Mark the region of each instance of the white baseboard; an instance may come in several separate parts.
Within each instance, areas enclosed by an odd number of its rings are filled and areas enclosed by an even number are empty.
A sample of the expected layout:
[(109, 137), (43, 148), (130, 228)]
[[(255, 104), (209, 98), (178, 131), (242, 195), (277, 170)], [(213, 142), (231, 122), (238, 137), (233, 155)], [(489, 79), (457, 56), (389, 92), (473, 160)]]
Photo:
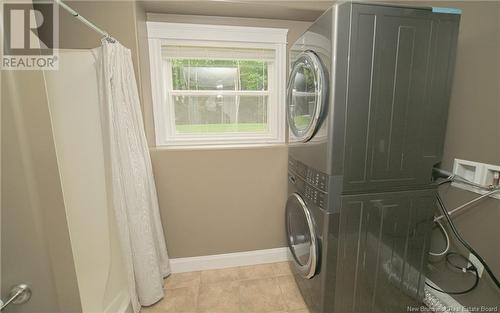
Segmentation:
[(288, 248), (285, 247), (270, 249), (258, 250), (234, 253), (182, 258), (175, 258), (170, 260), (171, 269), (173, 273), (187, 272), (204, 270), (217, 269), (232, 267), (251, 265), (285, 261), (289, 260)]

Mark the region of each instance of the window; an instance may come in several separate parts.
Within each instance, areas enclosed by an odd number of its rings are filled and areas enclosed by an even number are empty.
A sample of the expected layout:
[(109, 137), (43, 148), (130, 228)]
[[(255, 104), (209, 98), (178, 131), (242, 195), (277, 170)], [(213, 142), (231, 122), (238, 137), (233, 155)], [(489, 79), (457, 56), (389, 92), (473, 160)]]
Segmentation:
[(153, 96), (153, 106), (157, 146), (194, 145), (207, 145), (280, 143), (284, 142), (284, 103), (286, 30), (276, 29), (180, 24), (148, 22)]

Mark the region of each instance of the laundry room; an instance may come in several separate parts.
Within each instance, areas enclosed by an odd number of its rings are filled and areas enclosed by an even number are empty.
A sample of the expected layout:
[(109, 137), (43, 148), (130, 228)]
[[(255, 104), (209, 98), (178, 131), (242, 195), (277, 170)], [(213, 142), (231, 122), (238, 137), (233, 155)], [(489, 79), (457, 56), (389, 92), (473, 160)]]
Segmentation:
[(303, 313), (499, 312), (500, 304), (500, 18), (500, 1), (412, 1), (108, 0), (4, 0), (2, 4), (1, 139), (1, 250), (0, 311), (10, 313)]

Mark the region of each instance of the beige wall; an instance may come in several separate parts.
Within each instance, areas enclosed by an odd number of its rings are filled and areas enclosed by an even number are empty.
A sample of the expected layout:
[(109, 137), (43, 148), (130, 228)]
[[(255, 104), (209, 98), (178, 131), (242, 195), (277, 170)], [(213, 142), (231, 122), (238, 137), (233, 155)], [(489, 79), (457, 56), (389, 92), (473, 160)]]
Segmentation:
[(137, 40), (138, 48), (138, 58), (140, 69), (140, 87), (139, 85), (141, 100), (141, 105), (143, 109), (143, 116), (146, 135), (149, 147), (153, 147), (155, 135), (154, 130), (152, 106), (152, 98), (150, 74), (149, 46), (147, 34), (147, 27), (146, 23), (147, 19), (147, 14), (144, 8), (140, 2), (136, 2), (136, 9)]
[[(454, 158), (464, 159), (500, 165), (500, 13), (500, 2), (488, 2), (471, 1), (467, 2), (455, 2), (431, 3), (435, 5), (463, 8), (463, 12), (458, 43), (457, 58), (447, 130), (442, 168), (452, 170)], [(453, 219), (465, 239), (486, 259), (497, 277), (500, 277), (500, 250), (498, 242), (500, 235), (500, 200), (487, 199)], [(467, 295), (455, 297), (465, 305), (500, 304), (500, 294), (494, 288), (488, 277), (482, 280), (477, 290)], [(441, 264), (431, 265), (430, 277), (444, 287), (454, 289), (470, 286), (471, 282)], [(478, 195), (448, 186), (440, 189), (446, 205), (451, 209)], [(436, 231), (433, 238), (434, 250), (442, 249), (441, 235)], [(483, 277), (487, 277), (485, 272)]]
[[(153, 149), (151, 152), (162, 217), (170, 255), (175, 258), (236, 252), (281, 247), (285, 245), (284, 208), (286, 197), (287, 149), (285, 144), (267, 147), (256, 148), (206, 149)], [(269, 27), (289, 28), (288, 42), (292, 43), (311, 23), (304, 22), (276, 20), (179, 15), (148, 14), (147, 19), (151, 21)], [(150, 144), (153, 142), (151, 103), (144, 101), (144, 106)], [(148, 77), (143, 79), (144, 92), (150, 92)], [(141, 43), (140, 47), (146, 47), (146, 43)], [(146, 51), (140, 50), (141, 57)]]
[[(68, 5), (98, 26), (107, 32), (131, 50), (135, 72), (138, 82), (139, 76), (137, 44), (136, 13), (136, 5), (134, 1), (112, 1), (67, 1)], [(70, 49), (89, 49), (98, 47), (102, 36), (75, 18), (63, 9), (60, 9), (59, 21), (60, 39), (59, 48)]]
[(187, 257), (281, 247), (285, 245), (283, 221), (286, 190), (287, 151), (286, 146), (247, 149), (171, 150), (152, 151), (152, 157), (160, 204), (162, 219), (165, 230), (169, 252), (172, 257)]

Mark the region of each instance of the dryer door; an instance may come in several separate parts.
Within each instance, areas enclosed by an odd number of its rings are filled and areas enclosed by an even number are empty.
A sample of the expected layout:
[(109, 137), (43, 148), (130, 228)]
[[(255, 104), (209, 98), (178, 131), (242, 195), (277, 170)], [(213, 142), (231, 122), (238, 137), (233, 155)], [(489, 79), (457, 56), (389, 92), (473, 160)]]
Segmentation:
[(308, 279), (313, 277), (315, 275), (318, 261), (318, 249), (313, 220), (311, 215), (304, 201), (300, 195), (294, 192), (287, 200), (286, 209), (286, 226), (288, 245), (292, 255), (294, 263), (301, 276)]
[(328, 87), (326, 71), (319, 57), (312, 51), (308, 50), (300, 54), (294, 64), (289, 79), (287, 90), (287, 102), (288, 108), (287, 117), (292, 137), (290, 141), (300, 141), (305, 142), (311, 139), (318, 129), (321, 122), (321, 116), (325, 110), (327, 101)]

